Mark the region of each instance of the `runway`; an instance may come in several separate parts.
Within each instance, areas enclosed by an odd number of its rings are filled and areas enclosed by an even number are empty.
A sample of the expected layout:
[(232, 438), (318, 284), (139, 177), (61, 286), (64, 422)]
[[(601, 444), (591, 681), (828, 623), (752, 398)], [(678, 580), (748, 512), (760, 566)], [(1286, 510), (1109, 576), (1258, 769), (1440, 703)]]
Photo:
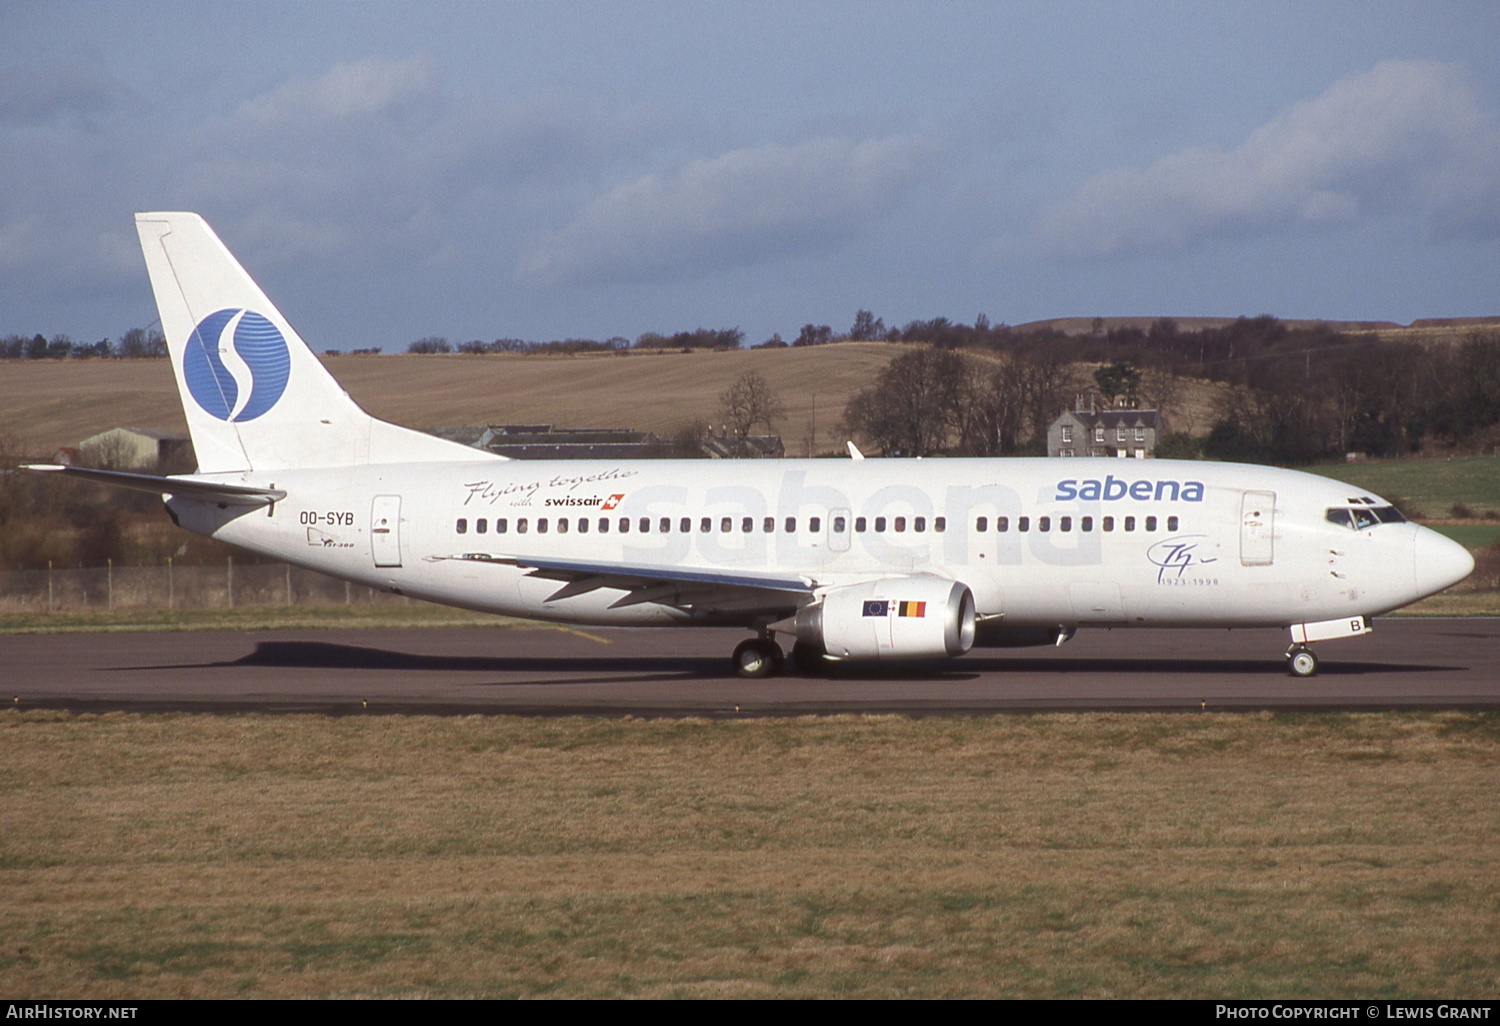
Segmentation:
[(14, 707), (77, 711), (467, 714), (715, 717), (860, 713), (939, 715), (1072, 710), (1288, 710), (1497, 709), (1500, 700), (1500, 619), (1382, 619), (1371, 636), (1319, 645), (1322, 669), (1314, 679), (1291, 678), (1281, 657), (1287, 642), (1284, 631), (1084, 631), (1061, 649), (977, 650), (958, 660), (914, 665), (860, 666), (822, 677), (788, 675), (752, 682), (732, 676), (727, 655), (744, 632), (729, 630), (576, 630), (542, 627), (21, 635), (0, 638), (3, 699)]

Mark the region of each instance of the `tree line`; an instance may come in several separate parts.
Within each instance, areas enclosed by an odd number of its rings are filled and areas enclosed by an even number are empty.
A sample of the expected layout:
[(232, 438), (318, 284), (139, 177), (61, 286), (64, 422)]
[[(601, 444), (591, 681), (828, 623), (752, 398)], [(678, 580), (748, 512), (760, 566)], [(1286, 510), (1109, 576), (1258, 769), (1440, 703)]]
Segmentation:
[(167, 356), (166, 342), (160, 331), (137, 328), (127, 331), (116, 339), (103, 338), (93, 343), (77, 342), (65, 334), (57, 334), (50, 337), (38, 334), (29, 337), (15, 334), (0, 337), (0, 359), (127, 358), (158, 358)]
[[(1096, 392), (1106, 403), (1166, 410), (1176, 405), (1191, 382), (1217, 384), (1211, 424), (1202, 439), (1181, 430), (1167, 434), (1157, 454), (1294, 465), (1338, 458), (1352, 452), (1381, 457), (1403, 456), (1437, 448), (1488, 451), (1500, 443), (1500, 330), (1476, 327), (1455, 343), (1396, 341), (1340, 332), (1326, 325), (1292, 326), (1265, 315), (1187, 333), (1166, 318), (1146, 328), (1124, 327), (1074, 335), (1051, 329), (1020, 331), (979, 318), (972, 327), (940, 318), (885, 332), (886, 339), (924, 345), (893, 360), (872, 385), (855, 395), (844, 412), (847, 430), (887, 454), (930, 455), (942, 452), (982, 456), (1045, 451), (1046, 428), (1081, 392)], [(1079, 368), (1097, 365), (1091, 381)]]
[[(1185, 331), (1167, 317), (1142, 327), (1107, 327), (1100, 318), (1086, 334), (994, 324), (982, 313), (970, 325), (941, 316), (890, 327), (870, 310), (860, 309), (846, 330), (806, 323), (790, 343), (776, 334), (750, 348), (802, 347), (840, 341), (887, 341), (949, 356), (900, 357), (845, 409), (845, 426), (865, 443), (887, 453), (994, 455), (1043, 451), (1046, 428), (1082, 390), (1109, 396), (1106, 382), (1089, 383), (1080, 366), (1124, 367), (1140, 378), (1139, 394), (1120, 398), (1167, 409), (1192, 381), (1221, 385), (1206, 435), (1198, 424), (1183, 424), (1167, 446), (1171, 454), (1297, 465), (1359, 452), (1375, 456), (1400, 456), (1439, 447), (1485, 450), (1500, 442), (1500, 329), (1474, 327), (1457, 343), (1429, 344), (1341, 332), (1327, 325), (1291, 325), (1270, 316), (1242, 317), (1221, 326)], [(690, 331), (535, 342), (514, 338), (453, 343), (442, 337), (425, 337), (406, 347), (413, 353), (561, 353), (744, 349), (747, 337), (739, 328), (699, 328)], [(114, 339), (82, 344), (65, 335), (0, 337), (0, 359), (141, 358), (165, 356), (165, 341), (158, 330), (135, 328)]]

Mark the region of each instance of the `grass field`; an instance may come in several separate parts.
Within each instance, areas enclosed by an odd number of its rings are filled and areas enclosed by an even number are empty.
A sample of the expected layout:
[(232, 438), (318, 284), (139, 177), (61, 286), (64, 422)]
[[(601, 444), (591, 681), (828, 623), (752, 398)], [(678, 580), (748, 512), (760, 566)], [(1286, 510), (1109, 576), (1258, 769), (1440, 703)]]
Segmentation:
[(1307, 468), (1316, 473), (1355, 484), (1384, 497), (1401, 500), (1407, 508), (1419, 510), (1425, 517), (1445, 518), (1455, 503), (1463, 503), (1475, 511), (1500, 510), (1500, 455), (1424, 460), (1394, 460), (1326, 465)]
[[(495, 423), (549, 423), (570, 427), (626, 427), (665, 434), (696, 419), (713, 425), (720, 416), (718, 396), (743, 373), (753, 370), (763, 375), (783, 399), (787, 415), (777, 426), (790, 455), (805, 455), (803, 440), (816, 427), (818, 452), (841, 448), (844, 438), (835, 430), (850, 396), (873, 382), (882, 367), (907, 347), (885, 343), (844, 343), (798, 349), (560, 357), (504, 355), (380, 356), (327, 358), (323, 363), (356, 401), (377, 417), (414, 428)], [(21, 445), (24, 452), (40, 456), (117, 426), (156, 427), (185, 432), (186, 424), (167, 360), (73, 361), (0, 361), (0, 439)]]
[(1478, 714), (1269, 716), (1068, 715), (966, 719), (841, 718), (736, 722), (92, 715), (1, 712), (0, 991), (19, 997), (615, 996), (1494, 997), (1500, 984), (1500, 827), (1500, 717)]
[(1433, 529), (1472, 550), (1490, 547), (1500, 543), (1500, 524), (1447, 523), (1431, 524)]

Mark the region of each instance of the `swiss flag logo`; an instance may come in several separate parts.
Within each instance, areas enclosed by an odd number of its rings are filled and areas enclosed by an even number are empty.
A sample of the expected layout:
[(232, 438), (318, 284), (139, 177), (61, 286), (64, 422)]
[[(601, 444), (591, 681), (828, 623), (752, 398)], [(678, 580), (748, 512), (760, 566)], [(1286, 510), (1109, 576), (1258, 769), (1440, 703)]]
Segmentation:
[(599, 507), (603, 510), (613, 510), (624, 497), (624, 493), (617, 493), (609, 496), (607, 500)]

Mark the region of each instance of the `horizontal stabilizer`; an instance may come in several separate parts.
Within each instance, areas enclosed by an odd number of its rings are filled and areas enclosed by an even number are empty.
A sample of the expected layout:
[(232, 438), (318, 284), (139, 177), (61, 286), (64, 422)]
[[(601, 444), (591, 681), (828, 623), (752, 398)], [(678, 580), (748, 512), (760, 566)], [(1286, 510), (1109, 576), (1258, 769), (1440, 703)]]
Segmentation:
[(285, 498), (286, 492), (281, 490), (214, 481), (194, 476), (165, 477), (153, 475), (58, 465), (25, 465), (22, 469), (44, 472), (54, 472), (134, 490), (230, 505), (265, 506)]

